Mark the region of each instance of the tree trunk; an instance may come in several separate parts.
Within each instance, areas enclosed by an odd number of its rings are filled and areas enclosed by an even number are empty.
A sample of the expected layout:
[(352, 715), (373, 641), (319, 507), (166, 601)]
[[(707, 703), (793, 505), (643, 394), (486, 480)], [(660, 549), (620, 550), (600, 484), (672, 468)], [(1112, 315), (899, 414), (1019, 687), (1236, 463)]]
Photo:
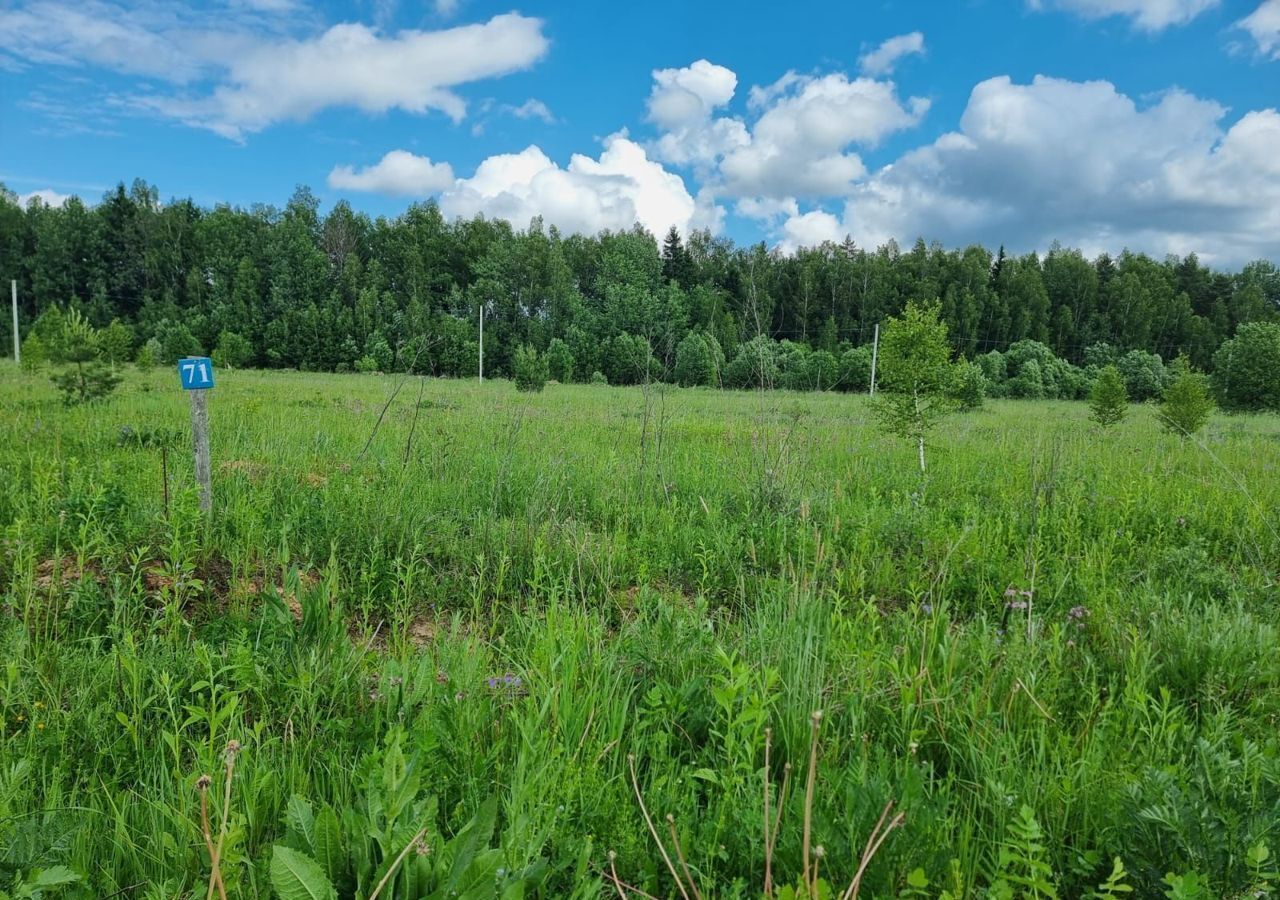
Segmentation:
[(925, 444), (923, 434), (917, 437), (918, 442), (919, 464), (922, 474), (926, 472), (925, 453)]

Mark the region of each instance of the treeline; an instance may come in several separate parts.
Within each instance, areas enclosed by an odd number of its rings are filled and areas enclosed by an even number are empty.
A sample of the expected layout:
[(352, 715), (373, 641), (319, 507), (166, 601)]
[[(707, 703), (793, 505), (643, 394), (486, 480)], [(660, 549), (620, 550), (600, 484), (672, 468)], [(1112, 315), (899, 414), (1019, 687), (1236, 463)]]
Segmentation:
[(658, 239), (640, 229), (594, 236), (562, 235), (536, 220), (523, 231), (497, 219), (446, 221), (433, 203), (415, 204), (399, 217), (370, 219), (341, 202), (321, 217), (315, 196), (300, 187), (283, 210), (268, 206), (201, 208), (188, 199), (161, 203), (157, 189), (137, 180), (129, 190), (120, 185), (91, 208), (74, 199), (55, 209), (34, 201), (23, 209), (9, 191), (0, 192), (0, 278), (18, 280), (24, 335), (43, 313), (79, 311), (96, 329), (117, 323), (116, 338), (133, 354), (147, 347), (160, 363), (194, 353), (216, 353), (228, 364), (334, 371), (370, 370), (472, 375), (479, 364), (479, 317), (484, 307), (485, 373), (512, 375), (518, 348), (533, 347), (546, 359), (552, 378), (633, 383), (648, 377), (742, 387), (759, 382), (761, 352), (741, 353), (750, 341), (767, 345), (771, 381), (785, 387), (863, 389), (874, 327), (915, 301), (937, 301), (955, 351), (981, 365), (994, 392), (1022, 396), (1079, 396), (1085, 389), (1084, 368), (1113, 362), (1130, 372), (1132, 385), (1158, 381), (1160, 366), (1180, 355), (1210, 372), (1220, 347), (1243, 323), (1280, 320), (1280, 269), (1264, 260), (1232, 273), (1210, 270), (1192, 256), (1159, 260), (1129, 252), (1092, 259), (1066, 247), (1020, 257), (976, 246), (954, 251), (919, 241), (910, 249), (828, 244), (786, 255), (697, 232)]

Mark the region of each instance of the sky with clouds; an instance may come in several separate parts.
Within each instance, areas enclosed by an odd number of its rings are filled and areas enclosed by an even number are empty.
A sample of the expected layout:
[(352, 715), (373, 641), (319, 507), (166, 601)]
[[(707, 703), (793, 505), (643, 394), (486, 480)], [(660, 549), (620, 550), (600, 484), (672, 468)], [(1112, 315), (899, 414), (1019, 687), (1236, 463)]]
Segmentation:
[(864, 246), (923, 237), (955, 247), (978, 241), (1023, 252), (1061, 241), (1093, 253), (1128, 248), (1157, 254), (1194, 252), (1223, 267), (1260, 257), (1280, 260), (1280, 0), (954, 0), (932, 3), (733, 2), (613, 4), (590, 0), (497, 5), (479, 0), (222, 0), (186, 6), (164, 0), (0, 0), (0, 180), (16, 193), (55, 203), (74, 193), (93, 203), (116, 181), (144, 177), (168, 196), (190, 196), (202, 204), (284, 203), (297, 184), (308, 184), (326, 204), (344, 199), (374, 215), (393, 215), (415, 200), (435, 198), (447, 216), (495, 215), (523, 226), (536, 214), (567, 232), (625, 228), (637, 221), (656, 233), (697, 228), (787, 249), (850, 236)]

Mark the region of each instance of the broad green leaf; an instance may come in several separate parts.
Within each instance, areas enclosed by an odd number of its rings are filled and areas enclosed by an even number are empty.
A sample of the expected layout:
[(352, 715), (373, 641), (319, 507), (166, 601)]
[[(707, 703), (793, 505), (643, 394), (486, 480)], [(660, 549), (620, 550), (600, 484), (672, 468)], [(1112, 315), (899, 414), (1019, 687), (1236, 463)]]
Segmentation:
[(52, 866), (37, 873), (33, 883), (37, 886), (42, 888), (68, 884), (77, 882), (81, 880), (81, 876), (64, 866)]
[(281, 845), (274, 845), (269, 872), (271, 884), (280, 900), (336, 900), (336, 892), (320, 865), (306, 855)]
[(315, 822), (313, 812), (310, 805), (304, 798), (295, 794), (288, 801), (285, 818), (287, 827), (300, 841), (303, 849), (310, 853), (315, 854)]
[(336, 812), (326, 804), (321, 810), (315, 821), (314, 856), (332, 881), (339, 881), (347, 869), (341, 828)]

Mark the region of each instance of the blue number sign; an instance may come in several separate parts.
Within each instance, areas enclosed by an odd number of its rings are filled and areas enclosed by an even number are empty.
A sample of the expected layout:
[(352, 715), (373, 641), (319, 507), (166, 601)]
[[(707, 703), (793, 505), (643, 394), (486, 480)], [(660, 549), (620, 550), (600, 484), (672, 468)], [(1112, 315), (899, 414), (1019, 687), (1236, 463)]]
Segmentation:
[(180, 375), (181, 385), (184, 390), (199, 390), (210, 389), (214, 387), (214, 380), (212, 362), (208, 357), (188, 357), (178, 360), (178, 368)]

